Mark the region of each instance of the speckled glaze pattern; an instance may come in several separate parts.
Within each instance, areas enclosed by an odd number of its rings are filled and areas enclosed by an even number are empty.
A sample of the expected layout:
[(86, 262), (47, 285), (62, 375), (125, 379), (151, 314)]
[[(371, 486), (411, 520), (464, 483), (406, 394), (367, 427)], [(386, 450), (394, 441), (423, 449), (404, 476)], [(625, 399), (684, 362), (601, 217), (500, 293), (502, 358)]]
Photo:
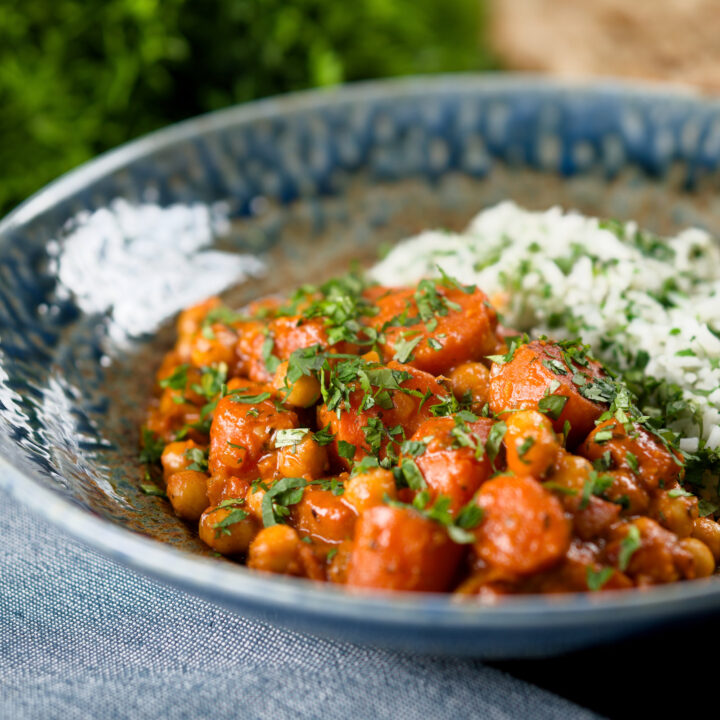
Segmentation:
[(691, 95), (611, 85), (565, 86), (531, 78), (448, 76), (375, 83), (260, 102), (195, 119), (127, 145), (60, 179), (22, 205), (0, 225), (0, 457), (0, 481), (36, 511), (123, 562), (247, 614), (310, 631), (392, 646), (491, 657), (545, 654), (597, 642), (720, 607), (720, 580), (698, 581), (646, 592), (511, 600), (491, 608), (458, 603), (447, 597), (367, 597), (286, 578), (265, 577), (209, 555), (190, 529), (174, 517), (166, 502), (139, 492), (138, 431), (156, 364), (171, 341), (173, 317), (180, 308), (215, 292), (238, 304), (262, 294), (325, 278), (354, 259), (369, 262), (381, 247), (426, 227), (460, 228), (481, 208), (508, 197), (534, 209), (558, 204), (601, 215), (635, 219), (660, 232), (694, 223), (720, 234), (720, 104)]

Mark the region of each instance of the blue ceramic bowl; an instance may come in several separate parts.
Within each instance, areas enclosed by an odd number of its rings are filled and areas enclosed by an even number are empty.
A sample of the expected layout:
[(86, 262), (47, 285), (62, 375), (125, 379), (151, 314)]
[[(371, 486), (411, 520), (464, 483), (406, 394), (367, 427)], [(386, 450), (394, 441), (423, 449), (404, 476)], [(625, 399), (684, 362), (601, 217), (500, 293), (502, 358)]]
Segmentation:
[(718, 193), (720, 154), (720, 105), (692, 95), (614, 85), (568, 86), (532, 78), (451, 76), (374, 83), (259, 102), (192, 120), (131, 143), (72, 172), (31, 198), (0, 224), (0, 456), (0, 480), (20, 501), (116, 560), (242, 613), (294, 628), (377, 645), (498, 658), (548, 654), (601, 642), (720, 608), (720, 578), (683, 583), (647, 591), (509, 599), (493, 607), (459, 603), (446, 595), (363, 596), (288, 578), (264, 576), (211, 557), (163, 501), (138, 492), (137, 430), (157, 360), (172, 340), (171, 320), (179, 308), (214, 292), (224, 292), (231, 303), (330, 275), (354, 257), (371, 260), (379, 246), (427, 227), (461, 227), (482, 207), (508, 197), (536, 209), (558, 204), (606, 216), (635, 219), (660, 232), (693, 223), (720, 232)]

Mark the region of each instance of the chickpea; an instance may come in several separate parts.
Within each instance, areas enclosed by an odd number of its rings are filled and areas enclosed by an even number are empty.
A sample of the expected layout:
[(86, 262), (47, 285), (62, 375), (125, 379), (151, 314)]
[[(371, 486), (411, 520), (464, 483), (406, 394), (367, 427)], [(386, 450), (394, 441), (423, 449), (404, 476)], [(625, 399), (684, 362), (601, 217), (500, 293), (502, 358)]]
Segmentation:
[(469, 362), (459, 365), (450, 372), (449, 378), (452, 390), (456, 398), (461, 399), (469, 392), (472, 398), (473, 403), (479, 405), (484, 405), (488, 400), (489, 371), (482, 363), (476, 362)]
[(186, 469), (188, 465), (192, 464), (191, 460), (185, 456), (186, 451), (197, 447), (196, 443), (190, 439), (186, 441), (178, 441), (170, 443), (164, 448), (161, 458), (161, 462), (163, 467), (163, 475), (166, 480), (172, 475)]
[(328, 467), (328, 460), (326, 448), (317, 444), (312, 435), (307, 434), (298, 444), (281, 447), (277, 452), (277, 471), (280, 476), (287, 477), (302, 477), (313, 479), (321, 477)]
[(244, 505), (238, 504), (238, 507), (229, 506), (209, 508), (204, 511), (200, 519), (199, 530), (200, 539), (216, 551), (224, 555), (233, 555), (245, 553), (258, 532), (259, 526), (253, 515), (248, 514), (223, 527), (221, 525), (231, 514), (244, 509)]
[(650, 502), (649, 495), (643, 488), (635, 475), (623, 470), (614, 470), (604, 474), (613, 478), (613, 483), (604, 493), (605, 497), (611, 501), (621, 504), (623, 508), (622, 514), (631, 516), (646, 513)]
[(689, 537), (680, 541), (681, 546), (693, 556), (694, 577), (699, 578), (707, 577), (713, 574), (715, 570), (716, 564), (713, 554), (706, 544), (695, 538)]
[(195, 334), (199, 331), (206, 316), (212, 309), (219, 306), (222, 303), (218, 297), (212, 297), (207, 300), (199, 304), (189, 308), (180, 313), (177, 324), (178, 334), (178, 341), (176, 347), (177, 356), (183, 362), (189, 362), (192, 350), (193, 342)]
[(720, 562), (720, 524), (709, 518), (698, 518), (694, 520), (694, 525), (692, 533), (692, 537), (702, 541), (711, 551), (716, 562)]
[(303, 575), (303, 570), (300, 549), (301, 540), (297, 532), (293, 529), (286, 525), (277, 524), (261, 530), (250, 546), (247, 563), (248, 567), (262, 571), (282, 574)]
[(374, 350), (366, 353), (361, 357), (368, 362), (379, 363), (381, 360), (379, 354)]
[(574, 490), (576, 494), (574, 496), (566, 495), (564, 498), (577, 497), (581, 494), (593, 468), (590, 462), (582, 457), (571, 454), (567, 452), (560, 452), (556, 458), (551, 477), (552, 482), (569, 490)]
[(508, 414), (506, 419), (507, 431), (505, 437), (508, 469), (519, 475), (530, 475), (538, 478), (543, 477), (554, 463), (560, 449), (560, 444), (553, 430), (551, 422), (545, 415), (533, 410), (526, 410)]
[(190, 358), (192, 364), (197, 367), (207, 367), (221, 362), (231, 366), (235, 360), (235, 347), (237, 340), (237, 334), (227, 326), (221, 323), (216, 323), (209, 327), (210, 332), (200, 332), (192, 339)]
[(199, 471), (189, 470), (185, 470), (172, 474), (167, 481), (167, 494), (176, 514), (183, 519), (196, 522), (209, 505), (207, 490), (208, 475)]
[(288, 361), (280, 363), (277, 369), (272, 382), (273, 386), (283, 399), (285, 404), (297, 407), (309, 407), (317, 402), (320, 396), (320, 386), (318, 380), (313, 376), (307, 375), (303, 375), (292, 384), (289, 391), (285, 384), (288, 366)]
[(660, 491), (652, 498), (649, 510), (650, 516), (658, 520), (660, 524), (682, 538), (690, 537), (694, 528), (694, 521), (698, 515), (697, 498), (684, 496), (671, 497), (668, 491)]
[(345, 541), (334, 547), (335, 553), (327, 566), (327, 577), (328, 581), (339, 584), (346, 584), (349, 563), (352, 555), (353, 541)]
[(262, 504), (265, 492), (261, 487), (256, 485), (249, 488), (246, 494), (245, 499), (246, 508), (258, 521), (262, 521)]
[(183, 310), (178, 317), (177, 325), (178, 335), (187, 337), (195, 334), (200, 328), (207, 314), (213, 309), (222, 304), (218, 297), (212, 297), (198, 304)]
[(391, 471), (383, 469), (375, 469), (368, 472), (351, 477), (346, 483), (343, 497), (345, 501), (353, 506), (358, 513), (375, 506), (383, 504), (384, 495), (396, 500), (397, 494), (394, 477)]

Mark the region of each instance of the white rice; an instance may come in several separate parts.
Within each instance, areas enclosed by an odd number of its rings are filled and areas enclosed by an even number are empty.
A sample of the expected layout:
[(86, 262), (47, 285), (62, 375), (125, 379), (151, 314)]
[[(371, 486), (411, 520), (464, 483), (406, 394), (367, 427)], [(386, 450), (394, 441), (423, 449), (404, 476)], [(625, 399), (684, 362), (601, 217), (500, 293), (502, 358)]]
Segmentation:
[[(635, 222), (610, 228), (600, 220), (555, 208), (542, 212), (529, 212), (508, 201), (477, 214), (465, 233), (425, 232), (398, 245), (370, 272), (374, 279), (385, 285), (413, 284), (423, 277), (438, 275), (437, 266), (462, 282), (479, 286), (501, 310), (504, 324), (514, 329), (557, 338), (580, 337), (599, 356), (625, 369), (641, 349), (650, 355), (645, 374), (679, 385), (686, 400), (692, 400), (700, 410), (702, 424), (684, 418), (671, 428), (683, 436), (682, 447), (691, 453), (703, 447), (713, 450), (720, 448), (720, 339), (709, 329), (720, 330), (720, 244), (701, 229), (688, 229), (673, 237), (661, 238), (640, 231)], [(638, 241), (656, 244), (658, 258), (638, 247)], [(671, 301), (669, 309), (656, 298), (663, 295)]]

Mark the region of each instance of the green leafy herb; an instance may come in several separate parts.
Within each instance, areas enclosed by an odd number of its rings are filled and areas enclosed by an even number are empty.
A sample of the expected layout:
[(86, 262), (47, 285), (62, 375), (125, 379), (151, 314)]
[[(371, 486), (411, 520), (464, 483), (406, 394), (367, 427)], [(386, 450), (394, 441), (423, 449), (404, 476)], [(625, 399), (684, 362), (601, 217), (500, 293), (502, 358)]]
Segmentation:
[(139, 453), (139, 462), (152, 465), (160, 461), (165, 445), (164, 441), (153, 432), (144, 426), (142, 429), (142, 447)]
[(532, 436), (528, 436), (523, 439), (521, 443), (517, 445), (517, 451), (518, 455), (523, 462), (529, 462), (524, 460), (524, 457), (530, 449), (531, 449), (535, 442), (534, 438)]
[(144, 483), (140, 484), (140, 488), (145, 495), (159, 497), (167, 499), (167, 495), (165, 491), (157, 485), (153, 483)]
[(417, 457), (423, 454), (427, 448), (427, 444), (425, 442), (417, 441), (404, 441), (401, 446), (401, 451), (403, 455), (408, 455), (412, 457)]
[(597, 571), (588, 565), (586, 573), (586, 579), (587, 585), (590, 591), (599, 591), (608, 582), (615, 572), (613, 568), (609, 567), (605, 567)]
[(356, 447), (350, 443), (343, 440), (339, 440), (338, 443), (338, 453), (340, 457), (350, 460), (354, 458), (356, 451)]
[(323, 428), (313, 433), (313, 437), (315, 441), (318, 445), (323, 446), (330, 444), (334, 440), (335, 436), (330, 430), (330, 425), (329, 423)]
[(602, 475), (593, 470), (584, 484), (579, 509), (582, 510), (588, 507), (591, 495), (602, 496), (607, 489), (612, 486), (614, 480), (612, 476), (608, 475)]
[(184, 457), (191, 462), (189, 463), (185, 470), (189, 470), (201, 472), (207, 472), (208, 468), (208, 450), (195, 447), (193, 448), (189, 448), (184, 452)]
[(552, 419), (557, 420), (561, 415), (568, 400), (567, 396), (550, 394), (540, 399), (538, 405), (538, 409)]
[(694, 497), (693, 493), (689, 492), (684, 489), (680, 487), (677, 487), (672, 489), (668, 492), (668, 496), (672, 498), (685, 497)]
[(417, 336), (409, 340), (401, 339), (396, 342), (394, 346), (395, 352), (393, 359), (400, 363), (406, 363), (413, 358), (413, 351), (423, 338), (422, 334)]
[(310, 482), (303, 478), (284, 477), (276, 481), (265, 493), (262, 500), (261, 509), (263, 524), (266, 528), (282, 522), (290, 515), (289, 507), (300, 502), (303, 496), (304, 489)]
[(639, 463), (638, 459), (636, 455), (630, 451), (626, 451), (626, 461), (632, 472), (637, 475), (639, 472)]
[(181, 391), (184, 390), (187, 384), (187, 373), (189, 368), (189, 364), (183, 364), (176, 367), (171, 375), (161, 380), (159, 384), (161, 388), (168, 388)]
[(606, 428), (601, 430), (596, 431), (593, 437), (593, 441), (597, 444), (603, 444), (613, 439), (613, 432), (612, 428)]
[(217, 509), (231, 508), (231, 510), (226, 517), (211, 526), (215, 529), (215, 536), (228, 535), (232, 535), (231, 526), (246, 519), (250, 514), (239, 506), (244, 505), (244, 499), (240, 498), (232, 498), (222, 501), (217, 507)]
[(630, 525), (627, 533), (621, 542), (618, 558), (618, 566), (621, 571), (626, 570), (633, 555), (641, 546), (641, 539), (639, 530), (636, 525)]
[(261, 348), (261, 355), (268, 373), (274, 375), (281, 361), (278, 357), (273, 354), (274, 340), (269, 334), (265, 339)]
[(275, 447), (278, 448), (292, 446), (299, 444), (307, 436), (310, 431), (309, 428), (294, 428), (292, 429), (286, 429), (278, 430), (275, 434)]
[(258, 404), (271, 398), (271, 393), (266, 391), (255, 395), (242, 395), (233, 391), (230, 392), (232, 402), (248, 404)]
[(485, 446), (486, 451), (491, 463), (494, 463), (499, 451), (507, 430), (507, 426), (505, 422), (501, 421), (494, 424), (490, 430)]
[(404, 458), (400, 466), (400, 470), (407, 487), (418, 491), (423, 490), (427, 487), (426, 482), (423, 476), (414, 460), (408, 458)]

